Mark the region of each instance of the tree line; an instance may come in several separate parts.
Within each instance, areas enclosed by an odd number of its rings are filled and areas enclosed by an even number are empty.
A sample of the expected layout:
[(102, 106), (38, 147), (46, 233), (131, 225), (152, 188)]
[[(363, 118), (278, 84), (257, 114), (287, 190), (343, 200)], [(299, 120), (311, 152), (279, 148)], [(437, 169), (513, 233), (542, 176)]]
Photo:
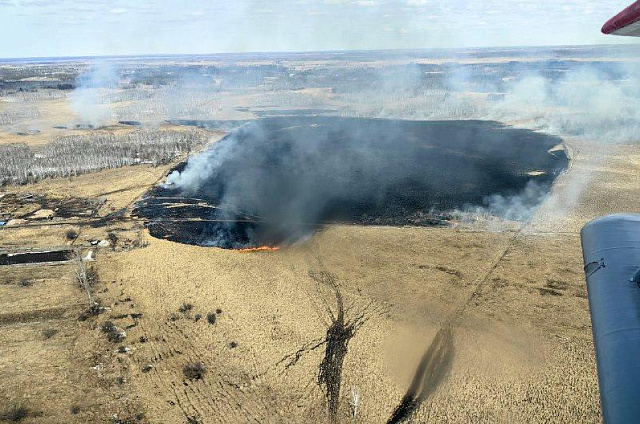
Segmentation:
[(135, 131), (121, 134), (109, 133), (71, 135), (57, 138), (37, 151), (22, 143), (0, 145), (0, 181), (0, 185), (15, 184), (24, 184), (51, 177), (66, 177), (99, 170), (146, 163), (155, 166), (168, 163), (178, 157), (205, 143), (208, 139), (207, 132), (200, 130), (166, 130), (155, 129)]

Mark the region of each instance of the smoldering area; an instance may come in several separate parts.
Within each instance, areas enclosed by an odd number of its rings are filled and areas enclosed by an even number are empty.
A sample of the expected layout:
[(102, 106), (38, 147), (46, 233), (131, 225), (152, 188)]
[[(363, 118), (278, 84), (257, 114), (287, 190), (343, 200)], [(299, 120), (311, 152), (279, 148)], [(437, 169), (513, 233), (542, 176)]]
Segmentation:
[(255, 120), (234, 131), (207, 150), (175, 168), (167, 178), (167, 183), (153, 188), (137, 205), (136, 213), (147, 220), (149, 231), (153, 236), (190, 244), (228, 248), (245, 248), (266, 245), (271, 246), (294, 243), (306, 237), (326, 223), (347, 223), (368, 225), (446, 225), (450, 212), (476, 206), (486, 207), (498, 197), (504, 205), (515, 203), (525, 208), (535, 208), (560, 172), (566, 168), (568, 160), (563, 150), (552, 149), (563, 141), (557, 137), (529, 130), (509, 127), (494, 121), (465, 120), (459, 121), (420, 121), (326, 117), (274, 117)]

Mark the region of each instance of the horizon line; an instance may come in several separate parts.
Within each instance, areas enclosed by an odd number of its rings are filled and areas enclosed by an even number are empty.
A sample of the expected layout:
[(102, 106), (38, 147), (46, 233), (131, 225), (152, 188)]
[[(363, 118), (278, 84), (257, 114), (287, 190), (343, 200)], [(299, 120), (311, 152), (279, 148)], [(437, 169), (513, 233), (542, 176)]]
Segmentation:
[(110, 54), (102, 55), (98, 54), (55, 56), (0, 57), (0, 63), (7, 61), (44, 61), (49, 60), (108, 59), (151, 58), (197, 56), (204, 57), (208, 56), (257, 55), (277, 55), (290, 54), (294, 55), (315, 54), (327, 54), (373, 52), (403, 52), (436, 51), (440, 52), (451, 51), (491, 50), (526, 49), (541, 49), (581, 47), (638, 47), (640, 44), (628, 43), (592, 43), (588, 44), (570, 44), (548, 45), (514, 45), (466, 47), (434, 47), (412, 48), (402, 48), (394, 49), (390, 48), (370, 49), (337, 49), (315, 50), (291, 50), (261, 51), (235, 52), (189, 53), (154, 53)]

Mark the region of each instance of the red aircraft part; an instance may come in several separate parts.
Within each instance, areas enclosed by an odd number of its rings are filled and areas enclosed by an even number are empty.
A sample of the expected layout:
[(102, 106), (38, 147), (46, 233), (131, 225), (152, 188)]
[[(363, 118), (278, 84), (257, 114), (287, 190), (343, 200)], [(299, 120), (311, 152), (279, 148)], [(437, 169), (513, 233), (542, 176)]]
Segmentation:
[(603, 34), (609, 34), (627, 36), (640, 36), (640, 0), (638, 0), (605, 23), (602, 29)]

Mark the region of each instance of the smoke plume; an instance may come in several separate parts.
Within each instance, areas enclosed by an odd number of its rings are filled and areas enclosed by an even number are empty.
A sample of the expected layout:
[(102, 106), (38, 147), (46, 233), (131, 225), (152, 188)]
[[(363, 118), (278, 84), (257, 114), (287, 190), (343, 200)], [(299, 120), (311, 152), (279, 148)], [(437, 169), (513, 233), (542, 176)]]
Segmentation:
[(104, 61), (97, 61), (91, 65), (87, 72), (78, 77), (76, 89), (71, 94), (69, 98), (69, 103), (72, 109), (80, 120), (81, 124), (94, 127), (98, 127), (104, 124), (111, 116), (111, 112), (108, 95), (109, 91), (118, 88), (120, 81), (120, 76), (116, 68), (112, 63)]
[[(401, 155), (422, 158), (423, 151), (435, 152), (456, 137), (454, 121), (498, 121), (519, 128), (555, 135), (553, 143), (537, 145), (546, 158), (561, 154), (561, 150), (547, 151), (568, 138), (602, 145), (602, 162), (609, 144), (635, 142), (640, 128), (640, 67), (634, 61), (590, 59), (597, 54), (588, 49), (578, 53), (530, 49), (510, 52), (516, 56), (511, 60), (498, 59), (506, 52), (469, 52), (448, 62), (419, 57), (421, 52), (397, 54), (392, 61), (385, 61), (385, 53), (345, 53), (339, 60), (318, 66), (293, 61), (262, 66), (226, 64), (215, 70), (185, 76), (175, 89), (203, 86), (202, 94), (187, 95), (188, 103), (169, 88), (162, 94), (169, 114), (196, 119), (242, 116), (257, 117), (278, 115), (278, 107), (290, 107), (281, 114), (312, 113), (309, 108), (324, 108), (343, 118), (371, 118), (347, 120), (334, 119), (335, 127), (319, 120), (322, 131), (314, 133), (310, 122), (287, 121), (260, 120), (250, 124), (198, 156), (191, 158), (185, 169), (177, 170), (169, 176), (167, 189), (206, 200), (217, 206), (216, 221), (247, 221), (241, 228), (234, 224), (209, 226), (204, 232), (210, 240), (233, 239), (240, 246), (259, 240), (285, 239), (284, 234), (303, 234), (325, 220), (381, 224), (416, 224), (408, 217), (453, 210), (459, 213), (495, 216), (511, 221), (529, 221), (549, 192), (550, 185), (560, 168), (526, 168), (515, 186), (487, 186), (470, 197), (464, 188), (467, 181), (485, 182), (489, 175), (511, 181), (506, 170), (513, 164), (478, 171), (478, 163), (449, 163), (444, 170), (436, 154), (420, 163), (422, 167), (433, 167), (432, 172), (416, 173), (412, 162)], [(582, 170), (563, 176), (562, 197), (545, 202), (545, 208), (556, 208), (558, 214), (566, 214), (575, 206), (592, 175)], [(474, 134), (461, 144), (453, 143), (460, 155), (474, 155), (476, 144), (500, 145), (497, 164), (508, 154), (521, 159), (521, 144), (517, 136), (506, 143), (492, 141), (507, 127), (489, 136)], [(386, 125), (374, 133), (362, 128), (382, 118), (387, 122), (450, 121), (449, 133), (417, 130), (417, 138), (427, 144), (413, 152), (412, 135), (400, 124)], [(236, 107), (228, 99), (237, 92), (244, 94), (242, 108)], [(398, 179), (393, 169), (403, 169), (412, 176)], [(279, 236), (275, 237), (255, 235), (266, 228)], [(363, 57), (381, 60), (372, 65), (363, 62)], [(400, 156), (392, 154), (391, 144)], [(322, 59), (336, 59), (329, 54)]]
[[(515, 219), (526, 215), (525, 210), (545, 192), (555, 177), (567, 164), (562, 150), (557, 155), (548, 153), (561, 139), (530, 131), (505, 127), (495, 122), (481, 121), (409, 121), (376, 119), (314, 118), (268, 118), (249, 123), (188, 162), (185, 168), (170, 173), (166, 185), (155, 194), (159, 200), (177, 195), (205, 201), (216, 207), (200, 213), (196, 237), (189, 242), (227, 247), (246, 247), (261, 244), (287, 243), (299, 239), (326, 222), (352, 222), (364, 224), (432, 225), (434, 215), (472, 204), (479, 204), (486, 198), (492, 211), (505, 210)], [(160, 219), (165, 212), (159, 211), (152, 198), (141, 208), (149, 218)], [(202, 219), (210, 223), (203, 229)]]

